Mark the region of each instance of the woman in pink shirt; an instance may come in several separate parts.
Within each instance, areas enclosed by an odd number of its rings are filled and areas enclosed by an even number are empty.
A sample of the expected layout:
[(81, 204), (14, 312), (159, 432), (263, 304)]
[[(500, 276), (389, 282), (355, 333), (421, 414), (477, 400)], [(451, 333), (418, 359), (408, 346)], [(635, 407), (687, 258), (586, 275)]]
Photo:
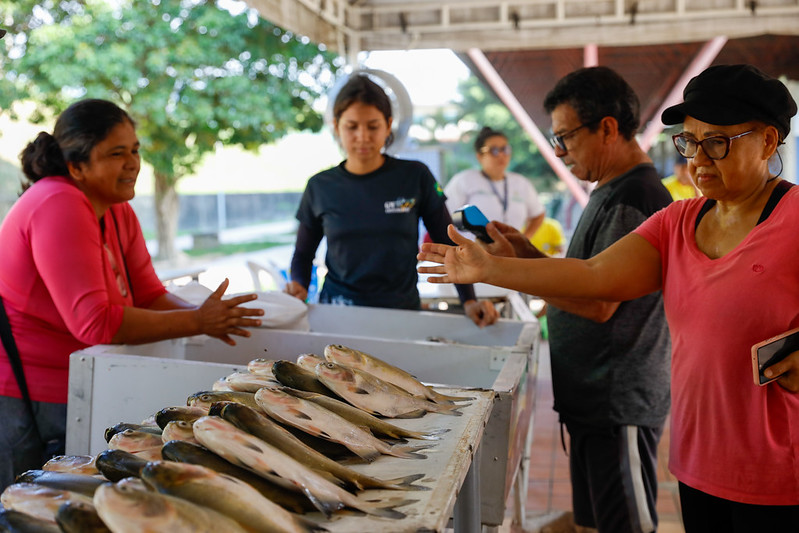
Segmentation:
[(523, 239), (509, 233), (510, 241), (490, 224), (489, 233), (498, 243), (489, 252), (450, 229), (450, 235), (459, 247), (425, 243), (418, 259), (437, 262), (442, 266), (420, 267), (420, 272), (444, 275), (429, 281), (464, 283), (485, 282), (545, 297), (565, 297), (620, 301), (661, 290), (672, 340), (670, 469), (679, 481), (683, 522), (687, 533), (714, 531), (744, 533), (798, 531), (799, 519), (799, 352), (794, 352), (764, 373), (778, 380), (762, 386), (755, 384), (751, 360), (752, 345), (799, 326), (799, 238), (799, 188), (779, 178), (781, 162), (777, 149), (789, 136), (791, 120), (798, 108), (786, 86), (749, 65), (718, 65), (709, 68), (686, 84), (683, 102), (665, 110), (661, 118), (665, 124), (682, 124), (683, 131), (672, 138), (703, 197), (676, 202), (653, 215), (634, 232), (589, 260), (561, 259), (531, 259)]
[(42, 132), (20, 155), (23, 171), (31, 182), (0, 225), (0, 293), (22, 364), (36, 419), (32, 421), (4, 349), (0, 346), (0, 487), (6, 486), (23, 470), (42, 467), (42, 440), (56, 453), (64, 448), (69, 355), (77, 350), (103, 343), (142, 343), (205, 333), (233, 345), (232, 335), (250, 336), (246, 328), (260, 325), (261, 311), (240, 306), (257, 297), (253, 294), (223, 300), (227, 279), (199, 308), (167, 292), (155, 274), (138, 221), (130, 205), (140, 167), (139, 143), (131, 116), (114, 104), (103, 100), (82, 100), (69, 107), (57, 120), (53, 134)]

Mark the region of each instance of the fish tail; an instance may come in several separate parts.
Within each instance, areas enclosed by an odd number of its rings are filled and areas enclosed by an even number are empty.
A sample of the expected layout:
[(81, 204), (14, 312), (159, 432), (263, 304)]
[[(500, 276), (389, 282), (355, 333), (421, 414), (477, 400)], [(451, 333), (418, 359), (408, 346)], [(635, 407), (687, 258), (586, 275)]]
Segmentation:
[(432, 490), (428, 487), (419, 485), (413, 485), (414, 482), (425, 477), (425, 474), (413, 474), (408, 476), (386, 480), (387, 488), (398, 490), (406, 490), (423, 491)]
[(470, 401), (476, 399), (473, 397), (466, 397), (458, 396), (446, 395), (439, 393), (432, 388), (428, 388), (428, 392), (427, 397), (428, 399), (437, 403), (444, 403), (461, 402)]
[(414, 437), (419, 439), (426, 440), (439, 440), (442, 438), (441, 435), (449, 431), (449, 428), (441, 429), (422, 434), (423, 433), (419, 433), (418, 436)]
[(462, 416), (462, 412), (458, 410), (466, 406), (457, 405), (433, 404), (431, 405), (436, 406), (432, 410), (438, 413), (454, 416)]
[(419, 450), (428, 448), (430, 446), (396, 446), (396, 445), (389, 448), (388, 454), (394, 456), (402, 458), (413, 459), (426, 459), (427, 456), (416, 452)]
[(368, 514), (385, 518), (400, 519), (405, 518), (405, 514), (394, 508), (416, 502), (418, 500), (397, 500), (387, 504), (387, 502), (382, 500), (377, 501), (359, 502), (356, 508)]

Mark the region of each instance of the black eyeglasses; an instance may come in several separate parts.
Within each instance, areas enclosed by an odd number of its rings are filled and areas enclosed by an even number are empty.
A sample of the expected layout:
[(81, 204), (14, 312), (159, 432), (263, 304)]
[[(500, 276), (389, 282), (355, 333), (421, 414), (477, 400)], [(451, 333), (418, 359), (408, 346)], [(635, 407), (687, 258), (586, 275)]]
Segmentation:
[(572, 136), (581, 129), (595, 125), (598, 121), (594, 121), (582, 124), (579, 126), (571, 130), (559, 135), (554, 134), (550, 129), (549, 141), (553, 148), (562, 150), (564, 152), (568, 152), (568, 150), (565, 143), (566, 139)]
[(720, 135), (709, 137), (699, 141), (683, 133), (672, 136), (673, 142), (677, 150), (683, 157), (692, 158), (696, 156), (699, 146), (701, 146), (705, 155), (712, 160), (717, 160), (724, 159), (728, 154), (730, 149), (731, 141), (749, 134), (756, 130), (750, 130), (731, 137)]
[(496, 157), (502, 154), (511, 155), (512, 150), (510, 145), (506, 145), (501, 147), (489, 147), (485, 146), (480, 149), (480, 153), (484, 154), (489, 152), (492, 156)]

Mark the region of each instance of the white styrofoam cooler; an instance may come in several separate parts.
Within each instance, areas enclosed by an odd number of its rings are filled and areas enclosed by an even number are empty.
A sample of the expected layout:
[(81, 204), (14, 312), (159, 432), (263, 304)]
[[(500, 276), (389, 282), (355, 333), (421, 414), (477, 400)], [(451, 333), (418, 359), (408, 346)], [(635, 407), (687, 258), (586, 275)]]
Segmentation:
[(215, 380), (235, 370), (245, 369), (248, 361), (260, 357), (294, 360), (301, 353), (321, 354), (327, 344), (343, 344), (372, 354), (410, 372), (422, 381), (462, 388), (478, 388), (494, 391), (494, 405), (479, 448), (480, 513), (482, 523), (499, 526), (504, 518), (505, 502), (526, 452), (527, 436), (532, 417), (539, 331), (538, 323), (503, 319), (491, 327), (479, 328), (463, 315), (316, 304), (309, 307), (310, 332), (270, 329), (254, 329), (250, 338), (236, 338), (237, 346), (231, 347), (217, 340), (203, 336), (139, 345), (98, 345), (71, 355), (67, 435), (67, 453), (76, 454), (98, 453), (107, 447), (103, 437), (104, 429), (119, 422), (138, 422), (165, 406), (185, 404), (187, 396), (197, 391), (210, 389)]

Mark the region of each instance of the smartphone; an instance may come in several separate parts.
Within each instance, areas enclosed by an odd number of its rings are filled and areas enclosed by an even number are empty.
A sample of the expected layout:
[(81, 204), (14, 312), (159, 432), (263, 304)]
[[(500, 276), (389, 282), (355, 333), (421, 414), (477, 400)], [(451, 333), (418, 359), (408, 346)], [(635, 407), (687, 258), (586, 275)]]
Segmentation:
[(464, 231), (468, 231), (472, 233), (483, 242), (490, 243), (494, 242), (487, 232), (486, 227), (489, 221), (481, 211), (475, 205), (466, 205), (454, 211), (452, 215), (453, 223), (457, 229)]
[(763, 371), (770, 366), (782, 360), (793, 352), (799, 350), (799, 327), (760, 342), (753, 345), (751, 351), (752, 355), (753, 375), (755, 384), (760, 385), (764, 385), (778, 378), (779, 376), (774, 377), (770, 379), (763, 376)]

